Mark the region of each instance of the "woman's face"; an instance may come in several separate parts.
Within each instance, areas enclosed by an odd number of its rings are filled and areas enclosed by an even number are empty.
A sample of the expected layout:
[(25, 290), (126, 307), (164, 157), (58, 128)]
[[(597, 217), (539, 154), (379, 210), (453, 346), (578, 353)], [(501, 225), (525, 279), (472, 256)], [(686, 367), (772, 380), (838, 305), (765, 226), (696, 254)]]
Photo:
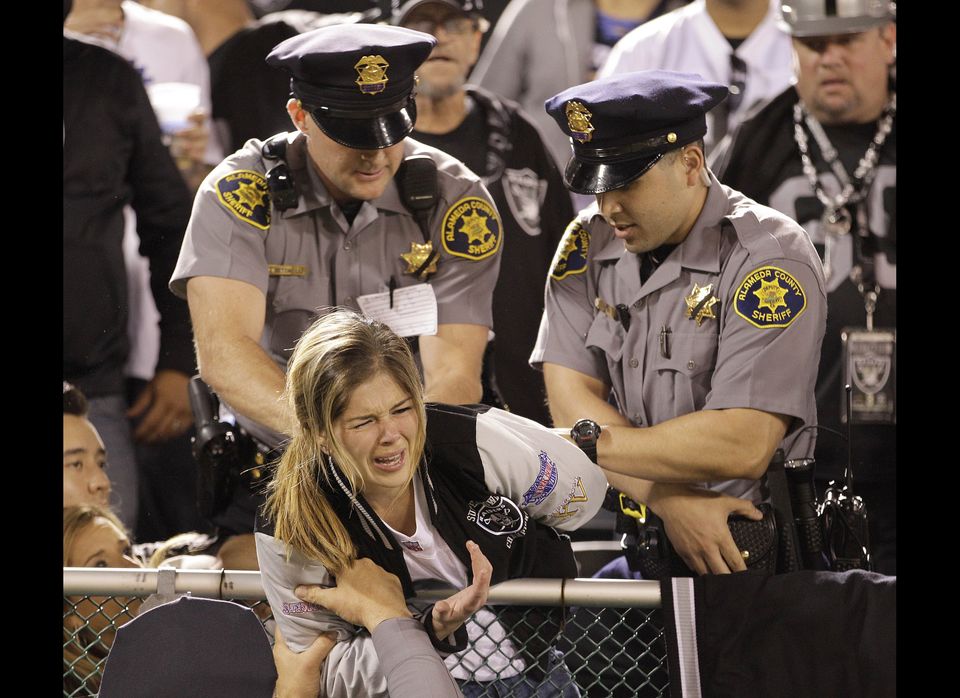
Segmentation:
[[(136, 568), (143, 566), (133, 556), (129, 539), (113, 522), (101, 517), (95, 517), (91, 523), (79, 531), (67, 556), (68, 566), (81, 567)], [(124, 624), (136, 616), (141, 604), (140, 598), (116, 597), (91, 597), (86, 598), (72, 597), (75, 604), (73, 623), (80, 624), (85, 621), (89, 628), (100, 635), (103, 642), (109, 647), (113, 639), (114, 629)]]
[(409, 483), (416, 465), (411, 454), (420, 426), (418, 416), (412, 397), (386, 372), (380, 372), (354, 390), (343, 413), (333, 424), (334, 437), (355, 463), (365, 482), (364, 496), (370, 501), (390, 501), (399, 495)]

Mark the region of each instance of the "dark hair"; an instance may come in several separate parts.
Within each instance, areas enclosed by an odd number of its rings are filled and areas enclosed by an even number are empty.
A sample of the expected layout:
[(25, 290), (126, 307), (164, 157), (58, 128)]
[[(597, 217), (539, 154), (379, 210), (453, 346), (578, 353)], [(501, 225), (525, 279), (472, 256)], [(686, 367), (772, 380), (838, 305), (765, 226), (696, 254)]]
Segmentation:
[(88, 403), (86, 398), (79, 388), (64, 380), (63, 385), (64, 414), (69, 414), (81, 417), (86, 417), (88, 412)]

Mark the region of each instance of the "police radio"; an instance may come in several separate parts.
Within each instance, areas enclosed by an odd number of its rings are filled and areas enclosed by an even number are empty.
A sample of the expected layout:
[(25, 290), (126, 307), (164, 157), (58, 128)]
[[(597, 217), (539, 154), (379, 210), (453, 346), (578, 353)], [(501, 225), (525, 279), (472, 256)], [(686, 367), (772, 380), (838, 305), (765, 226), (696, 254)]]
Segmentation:
[(439, 198), (437, 166), (435, 161), (426, 154), (408, 156), (402, 162), (395, 177), (396, 183), (401, 200), (405, 206), (414, 216), (421, 231), (424, 244), (431, 244), (431, 252), (418, 268), (413, 272), (413, 276), (426, 281), (424, 273), (439, 255), (439, 250), (432, 247), (429, 225), (429, 214), (436, 206)]
[(196, 435), (191, 438), (192, 454), (198, 465), (197, 498), (198, 508), (202, 516), (210, 518), (225, 510), (231, 501), (233, 493), (239, 481), (240, 446), (236, 430), (233, 425), (219, 420), (219, 400), (197, 374), (191, 378), (188, 387), (189, 398), (194, 417)]
[(266, 160), (276, 162), (265, 174), (266, 179), (273, 205), (281, 212), (297, 205), (298, 195), (291, 171), (285, 160), (287, 144), (287, 132), (271, 136), (261, 147), (261, 156)]

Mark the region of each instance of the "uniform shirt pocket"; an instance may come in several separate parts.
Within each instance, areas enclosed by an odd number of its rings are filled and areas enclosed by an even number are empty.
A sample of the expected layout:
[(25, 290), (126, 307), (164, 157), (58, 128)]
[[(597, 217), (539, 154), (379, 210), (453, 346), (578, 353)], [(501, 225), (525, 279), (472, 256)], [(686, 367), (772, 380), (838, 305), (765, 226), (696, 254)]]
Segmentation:
[(599, 349), (607, 358), (608, 366), (618, 363), (622, 356), (623, 350), (623, 329), (619, 322), (613, 320), (603, 313), (599, 313), (595, 317), (588, 331), (585, 343), (586, 347), (592, 349)]
[(718, 341), (717, 334), (697, 334), (675, 333), (670, 338), (670, 358), (664, 358), (659, 351), (654, 353), (653, 368), (658, 375), (660, 382), (673, 382), (674, 416), (678, 416), (699, 410), (705, 403), (711, 388), (712, 374), (716, 364)]

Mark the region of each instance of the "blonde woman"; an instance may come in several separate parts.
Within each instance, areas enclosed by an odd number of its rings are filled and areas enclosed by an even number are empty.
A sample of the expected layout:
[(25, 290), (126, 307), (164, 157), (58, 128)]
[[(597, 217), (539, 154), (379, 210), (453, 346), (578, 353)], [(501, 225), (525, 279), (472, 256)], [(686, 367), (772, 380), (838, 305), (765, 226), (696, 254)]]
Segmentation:
[[(63, 567), (87, 567), (118, 568), (159, 567), (161, 563), (177, 567), (210, 568), (221, 566), (215, 557), (208, 555), (178, 555), (192, 550), (192, 545), (205, 537), (192, 531), (149, 546), (133, 546), (129, 534), (115, 513), (108, 506), (90, 504), (63, 507)], [(139, 613), (143, 600), (136, 597), (103, 597), (91, 596), (64, 598), (64, 687), (66, 696), (95, 696), (99, 688), (103, 667), (119, 627), (130, 621)], [(147, 547), (153, 550), (146, 561), (138, 555), (139, 551), (149, 552)]]
[(536, 423), (495, 408), (424, 404), (420, 378), (407, 344), (384, 325), (347, 310), (335, 310), (315, 322), (299, 340), (288, 365), (285, 391), (298, 426), (272, 480), (266, 505), (257, 523), (256, 542), (264, 589), (287, 645), (296, 652), (307, 650), (321, 633), (335, 631), (338, 641), (326, 658), (321, 680), (325, 696), (386, 696), (386, 686), (369, 633), (302, 599), (308, 595), (299, 585), (332, 586), (337, 574), (357, 558), (368, 558), (399, 578), (406, 598), (431, 584), (465, 590), (418, 613), (437, 650), (451, 655), (446, 663), (466, 696), (475, 695), (497, 682), (517, 696), (579, 696), (560, 655), (550, 647), (558, 619), (553, 610), (509, 607), (497, 617), (485, 606), (474, 613), (473, 600), (486, 598), (485, 579), (477, 583), (476, 557), (466, 545), (473, 540), (492, 565), (490, 584), (519, 577), (574, 578), (577, 569), (568, 539), (557, 531), (574, 529), (597, 513), (607, 487), (603, 474), (575, 445)]

